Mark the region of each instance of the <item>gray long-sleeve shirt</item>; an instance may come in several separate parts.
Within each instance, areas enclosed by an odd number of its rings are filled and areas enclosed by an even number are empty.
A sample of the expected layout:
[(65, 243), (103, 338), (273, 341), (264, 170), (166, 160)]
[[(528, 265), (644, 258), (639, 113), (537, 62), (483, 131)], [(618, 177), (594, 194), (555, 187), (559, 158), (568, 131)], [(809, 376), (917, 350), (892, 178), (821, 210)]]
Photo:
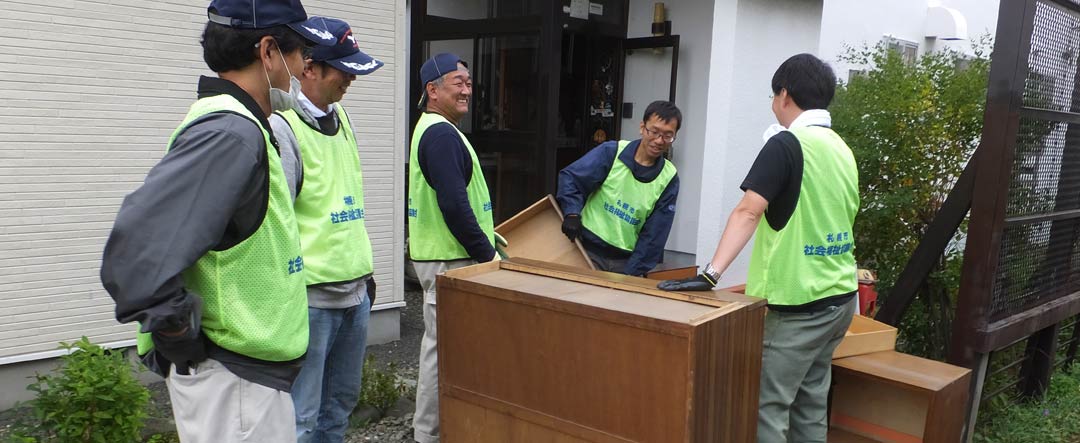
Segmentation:
[[(151, 169), (142, 185), (124, 199), (104, 250), (101, 271), (102, 284), (116, 302), (116, 319), (123, 323), (139, 321), (143, 332), (186, 328), (194, 296), (185, 289), (182, 273), (210, 250), (225, 250), (245, 240), (259, 228), (265, 215), (269, 198), (268, 157), (263, 132), (250, 119), (234, 113), (220, 112), (200, 117), (180, 133), (160, 162)], [(300, 361), (277, 363), (253, 359), (211, 346), (210, 356), (222, 362), (229, 370), (246, 379), (288, 392)], [(219, 78), (201, 77), (199, 85), (199, 98), (223, 94), (233, 95), (268, 128), (261, 109), (249, 95), (233, 83)]]
[[(307, 286), (308, 303), (310, 307), (322, 309), (344, 309), (361, 304), (367, 294), (367, 279), (372, 277), (367, 276), (351, 281)], [(302, 189), (303, 173), (303, 160), (298, 140), (288, 122), (280, 115), (276, 113), (270, 116), (269, 121), (279, 146), (284, 173), (294, 201)], [(322, 132), (323, 119), (328, 133), (333, 134), (342, 129), (334, 108), (341, 104), (331, 104), (330, 111), (320, 118), (311, 115), (305, 110), (316, 107), (301, 93), (301, 107), (294, 110), (312, 127)]]

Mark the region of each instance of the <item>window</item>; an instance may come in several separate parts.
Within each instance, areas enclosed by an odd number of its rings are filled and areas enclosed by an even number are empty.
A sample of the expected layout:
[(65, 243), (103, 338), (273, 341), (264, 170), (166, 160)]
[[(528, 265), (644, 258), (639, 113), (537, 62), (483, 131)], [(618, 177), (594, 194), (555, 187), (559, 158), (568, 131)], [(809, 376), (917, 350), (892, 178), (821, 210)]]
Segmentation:
[(889, 35), (886, 35), (883, 40), (884, 44), (886, 45), (887, 49), (895, 51), (900, 54), (904, 62), (908, 64), (914, 64), (917, 60), (919, 45), (914, 42), (897, 38)]

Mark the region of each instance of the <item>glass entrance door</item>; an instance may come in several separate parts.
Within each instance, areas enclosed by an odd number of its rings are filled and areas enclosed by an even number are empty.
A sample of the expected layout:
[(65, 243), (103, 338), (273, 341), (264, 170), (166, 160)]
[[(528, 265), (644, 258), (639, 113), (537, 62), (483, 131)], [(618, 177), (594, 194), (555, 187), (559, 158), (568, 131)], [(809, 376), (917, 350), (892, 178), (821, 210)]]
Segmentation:
[(425, 42), (423, 60), (442, 52), (451, 52), (462, 58), (468, 65), (473, 78), (473, 87), (469, 112), (458, 127), (466, 134), (478, 155), (491, 196), (496, 223), (509, 218), (532, 203), (543, 194), (542, 168), (536, 166), (543, 161), (542, 144), (538, 126), (541, 94), (538, 79), (540, 41), (537, 33), (502, 35), (478, 35), (465, 39), (430, 40)]

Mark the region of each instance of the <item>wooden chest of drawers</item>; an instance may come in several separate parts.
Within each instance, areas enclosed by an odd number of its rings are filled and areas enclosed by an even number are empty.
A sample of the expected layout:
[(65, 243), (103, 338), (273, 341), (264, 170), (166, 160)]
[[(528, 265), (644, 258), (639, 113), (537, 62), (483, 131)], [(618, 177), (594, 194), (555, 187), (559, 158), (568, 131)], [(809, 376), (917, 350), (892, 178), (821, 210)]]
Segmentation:
[(519, 259), (483, 264), (448, 272), (438, 278), (438, 338), (441, 432), (443, 442), (752, 442), (755, 438), (765, 301), (730, 292), (692, 293), (666, 293), (655, 289), (656, 281)]

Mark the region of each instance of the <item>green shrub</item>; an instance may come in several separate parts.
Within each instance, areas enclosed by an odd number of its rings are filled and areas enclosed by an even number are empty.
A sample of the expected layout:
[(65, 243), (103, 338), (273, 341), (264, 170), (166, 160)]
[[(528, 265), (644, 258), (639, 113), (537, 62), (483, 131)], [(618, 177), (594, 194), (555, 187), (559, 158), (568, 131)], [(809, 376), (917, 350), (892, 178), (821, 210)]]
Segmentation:
[[(988, 36), (974, 46), (974, 58), (952, 51), (926, 53), (914, 63), (905, 62), (900, 54), (881, 45), (874, 48), (849, 49), (841, 60), (866, 69), (838, 87), (831, 110), (833, 127), (853, 150), (859, 169), (861, 208), (855, 222), (856, 256), (861, 267), (876, 270), (879, 280), (877, 287), (882, 304), (888, 304), (891, 289), (979, 142), (981, 135), (989, 69)], [(955, 295), (958, 287), (966, 222), (920, 292), (920, 299), (912, 305), (901, 325), (901, 349), (915, 354), (940, 358), (947, 344)]]
[(392, 362), (386, 372), (378, 370), (373, 356), (369, 355), (366, 359), (363, 367), (362, 384), (360, 399), (361, 404), (376, 408), (383, 416), (399, 399), (404, 389), (403, 384), (399, 383), (396, 377), (396, 367)]
[(162, 434), (160, 433), (151, 435), (144, 443), (181, 443), (178, 434), (173, 432)]
[(23, 441), (42, 441), (62, 443), (114, 443), (139, 441), (150, 393), (134, 376), (134, 368), (121, 350), (107, 350), (90, 342), (85, 336), (73, 344), (61, 343), (59, 347), (71, 352), (61, 358), (62, 366), (48, 375), (38, 374), (28, 389), (36, 393), (37, 397), (29, 402), (34, 414), (33, 436), (22, 435)]

